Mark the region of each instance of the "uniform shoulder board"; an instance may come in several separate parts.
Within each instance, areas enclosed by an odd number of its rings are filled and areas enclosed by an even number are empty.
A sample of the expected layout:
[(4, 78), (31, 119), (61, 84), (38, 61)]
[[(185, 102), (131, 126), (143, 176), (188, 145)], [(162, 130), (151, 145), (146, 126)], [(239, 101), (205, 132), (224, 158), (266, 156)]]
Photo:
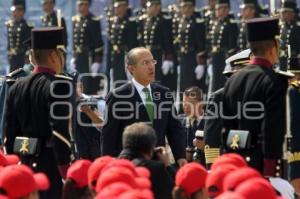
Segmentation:
[(173, 17), (171, 16), (166, 14), (166, 15), (161, 16), (164, 18), (162, 19), (169, 20)]
[(34, 23), (32, 22), (27, 22), (29, 21), (26, 22), (28, 27), (34, 27)]
[(233, 23), (238, 23), (239, 21), (235, 19), (230, 19), (230, 23), (235, 24)]
[(204, 19), (198, 17), (197, 19), (196, 17), (196, 23), (204, 23)]
[(300, 87), (300, 85), (298, 81), (293, 81), (291, 84), (293, 87), (298, 88)]
[(139, 20), (143, 20), (147, 18), (147, 16), (148, 15), (144, 14), (140, 16), (139, 19)]
[(71, 81), (74, 79), (72, 78), (64, 75), (58, 74), (57, 74), (54, 76), (58, 79), (67, 80)]
[(72, 21), (74, 22), (75, 21), (79, 21), (80, 19), (79, 15), (76, 15), (72, 17)]
[(7, 78), (11, 79), (18, 75), (19, 74), (23, 72), (24, 72), (23, 68), (19, 68), (6, 75)]
[(132, 22), (136, 21), (137, 19), (137, 17), (135, 16), (131, 16), (130, 18), (129, 16), (129, 21)]
[(93, 19), (92, 20), (96, 21), (100, 21), (102, 17), (100, 16), (95, 16), (91, 18)]
[(284, 76), (288, 78), (292, 78), (296, 75), (288, 71), (284, 71), (277, 69), (276, 68), (275, 72), (280, 75)]
[(8, 26), (8, 27), (13, 25), (13, 21), (11, 20), (9, 20), (5, 22), (5, 25)]

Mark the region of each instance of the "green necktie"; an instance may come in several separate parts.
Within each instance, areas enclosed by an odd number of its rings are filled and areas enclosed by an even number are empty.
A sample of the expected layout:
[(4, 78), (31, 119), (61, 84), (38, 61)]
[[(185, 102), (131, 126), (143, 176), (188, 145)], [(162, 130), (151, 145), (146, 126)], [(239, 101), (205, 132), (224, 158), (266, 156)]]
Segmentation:
[(151, 123), (153, 123), (154, 115), (154, 107), (153, 102), (151, 97), (150, 92), (148, 88), (143, 88), (143, 90), (142, 90), (144, 93), (146, 98), (145, 99), (145, 107), (148, 114), (149, 120), (150, 118)]

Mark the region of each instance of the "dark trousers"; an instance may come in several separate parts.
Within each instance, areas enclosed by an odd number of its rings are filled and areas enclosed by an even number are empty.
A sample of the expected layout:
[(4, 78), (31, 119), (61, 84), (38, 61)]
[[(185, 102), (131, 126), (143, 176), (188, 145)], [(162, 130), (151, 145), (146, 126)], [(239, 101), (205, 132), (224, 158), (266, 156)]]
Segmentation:
[(100, 88), (100, 77), (97, 76), (93, 77), (91, 75), (90, 70), (89, 68), (92, 60), (91, 59), (90, 54), (87, 50), (86, 52), (76, 54), (75, 57), (75, 61), (76, 69), (80, 74), (85, 73), (81, 80), (83, 84), (83, 91), (85, 94), (92, 95), (96, 94), (97, 92)]
[(220, 52), (216, 52), (212, 53), (212, 79), (211, 92), (214, 92), (225, 86), (224, 85), (226, 80), (226, 78), (223, 74), (224, 69), (226, 64), (225, 63), (225, 53), (222, 51), (218, 51)]

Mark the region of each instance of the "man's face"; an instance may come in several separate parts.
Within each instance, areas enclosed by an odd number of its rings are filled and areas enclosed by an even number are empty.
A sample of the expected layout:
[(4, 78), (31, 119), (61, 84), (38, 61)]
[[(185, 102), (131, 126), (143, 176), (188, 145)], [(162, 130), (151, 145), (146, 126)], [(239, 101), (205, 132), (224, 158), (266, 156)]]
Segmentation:
[(52, 13), (54, 8), (54, 3), (50, 1), (46, 1), (48, 2), (43, 3), (43, 11), (48, 14)]
[(241, 9), (241, 13), (242, 19), (243, 19), (245, 20), (254, 18), (255, 14), (255, 8), (252, 6), (247, 6)]
[(89, 12), (89, 4), (87, 3), (82, 3), (78, 4), (77, 10), (78, 8), (78, 13), (83, 16), (86, 16)]
[(202, 115), (203, 108), (203, 104), (201, 100), (200, 102), (196, 97), (191, 95), (192, 96), (183, 96), (183, 110), (186, 116), (190, 118), (196, 118), (201, 115)]
[(156, 16), (160, 13), (161, 9), (161, 5), (158, 3), (152, 3), (148, 8), (147, 6), (147, 11), (148, 15), (152, 16)]
[(20, 8), (16, 8), (13, 12), (12, 10), (12, 15), (13, 19), (17, 20), (17, 21), (22, 19), (24, 16), (24, 9)]
[(127, 4), (122, 4), (120, 5), (119, 5), (115, 7), (114, 6), (114, 11), (115, 15), (122, 18), (123, 17), (127, 14), (128, 6)]
[(292, 22), (290, 21), (294, 20), (295, 14), (293, 11), (282, 11), (284, 12), (280, 12), (280, 16), (282, 21), (285, 22)]
[(221, 6), (217, 8), (216, 9), (216, 17), (220, 19), (226, 18), (228, 16), (229, 12), (229, 7), (227, 6)]
[(140, 52), (136, 52), (136, 62), (133, 66), (132, 64), (129, 69), (136, 81), (137, 81), (141, 84), (146, 86), (147, 85), (153, 82), (155, 78), (155, 61), (150, 51), (146, 49), (142, 49), (138, 51)]
[(189, 4), (184, 4), (180, 7), (182, 15), (189, 16), (191, 16), (194, 12), (194, 6)]

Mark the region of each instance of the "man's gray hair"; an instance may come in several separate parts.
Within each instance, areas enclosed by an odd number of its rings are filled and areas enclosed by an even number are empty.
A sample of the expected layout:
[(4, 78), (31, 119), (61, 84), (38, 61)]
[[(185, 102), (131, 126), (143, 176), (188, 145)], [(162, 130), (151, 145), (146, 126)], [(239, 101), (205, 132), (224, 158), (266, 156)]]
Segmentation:
[(127, 55), (125, 57), (125, 66), (128, 67), (130, 65), (135, 65), (137, 63), (136, 54), (138, 51), (143, 50), (148, 50), (147, 48), (143, 47), (137, 47), (132, 49), (127, 53)]

